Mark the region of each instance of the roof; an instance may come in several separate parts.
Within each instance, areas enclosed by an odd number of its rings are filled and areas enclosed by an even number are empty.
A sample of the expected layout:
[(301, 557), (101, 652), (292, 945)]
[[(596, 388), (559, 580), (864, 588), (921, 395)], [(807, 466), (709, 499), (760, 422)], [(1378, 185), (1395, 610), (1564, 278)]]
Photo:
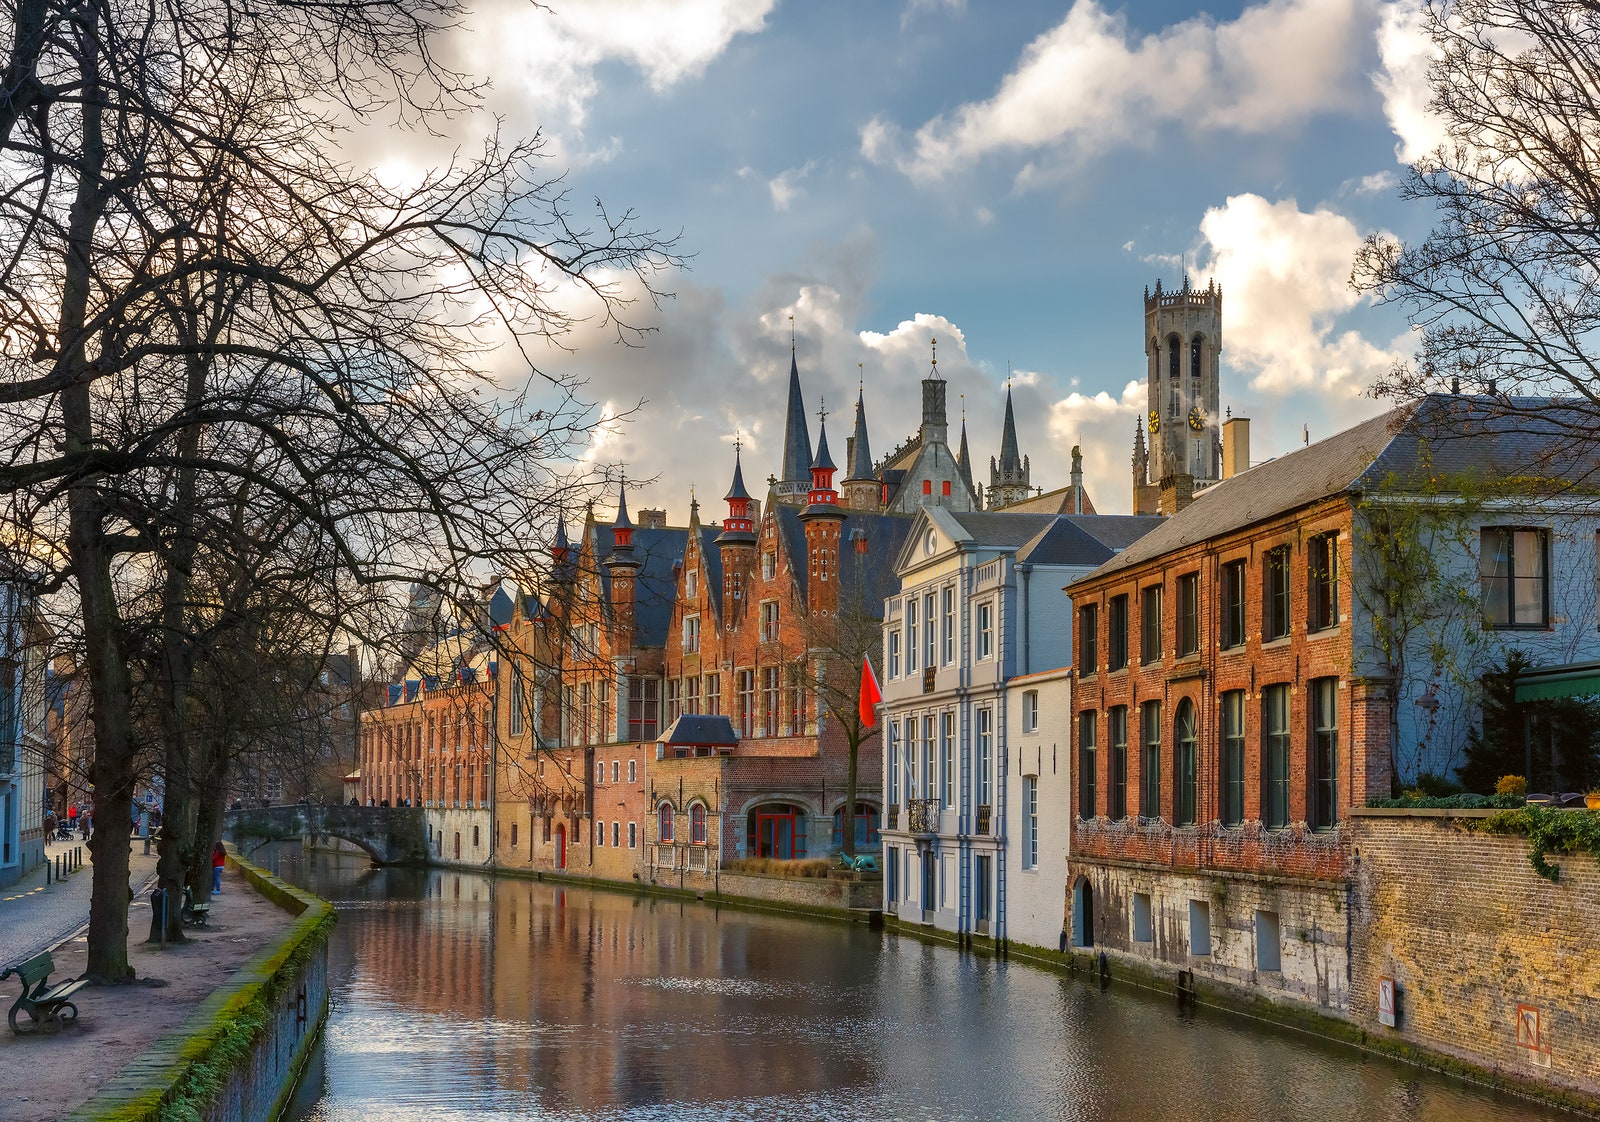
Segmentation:
[(1008, 383), (1007, 387), (999, 465), (1001, 472), (1019, 472), (1022, 466), (1014, 419), (1011, 390)]
[(1175, 551), (1340, 495), (1370, 493), (1397, 482), (1402, 485), (1425, 467), (1436, 480), (1473, 473), (1488, 480), (1512, 478), (1540, 481), (1559, 489), (1595, 468), (1594, 442), (1577, 435), (1590, 430), (1580, 407), (1549, 398), (1493, 398), (1485, 396), (1436, 394), (1396, 408), (1321, 441), (1245, 471), (1197, 493), (1193, 502), (1084, 579), (1095, 579), (1136, 566)]
[(855, 423), (849, 468), (848, 479), (855, 480), (869, 479), (873, 478), (872, 464), (864, 406), (864, 391), (858, 391), (858, 399), (855, 412)]
[(677, 718), (659, 739), (663, 744), (711, 747), (734, 747), (740, 742), (727, 715), (708, 715), (684, 714)]
[(786, 417), (785, 423), (781, 480), (785, 482), (809, 482), (809, 472), (812, 456), (809, 434), (796, 360), (792, 350)]
[[(910, 515), (866, 512), (839, 508), (846, 517), (840, 527), (839, 548), (839, 590), (842, 596), (861, 595), (864, 603), (875, 616), (880, 610), (883, 600), (898, 591), (899, 583), (895, 571), (896, 559), (915, 519)], [(775, 503), (771, 508), (785, 550), (803, 595), (808, 585), (807, 547), (800, 508)], [(866, 552), (856, 551), (857, 534), (865, 535)]]
[[(677, 574), (674, 567), (684, 556), (688, 533), (684, 528), (661, 527), (642, 527), (634, 530), (632, 542), (633, 561), (638, 567), (636, 573), (634, 619), (636, 645), (640, 647), (665, 647), (676, 595)], [(591, 539), (602, 585), (601, 593), (610, 602), (610, 575), (603, 563), (612, 552), (613, 544), (610, 527), (595, 526)]]
[(1080, 486), (1068, 486), (1007, 504), (1002, 511), (1016, 513), (1075, 513), (1075, 495), (1082, 494), (1083, 514), (1097, 514), (1096, 510), (1086, 490)]
[(949, 516), (968, 534), (970, 543), (975, 546), (1016, 550), (1016, 561), (1039, 565), (1097, 566), (1163, 524), (1165, 519), (1149, 516), (1070, 515), (1049, 513), (948, 512)]

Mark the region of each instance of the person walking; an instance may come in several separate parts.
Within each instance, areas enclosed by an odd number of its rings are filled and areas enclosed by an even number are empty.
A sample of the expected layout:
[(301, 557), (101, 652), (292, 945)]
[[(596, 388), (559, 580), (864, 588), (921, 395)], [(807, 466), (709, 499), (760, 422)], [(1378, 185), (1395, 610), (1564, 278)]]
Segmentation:
[(226, 860), (226, 851), (220, 839), (215, 845), (212, 856), (213, 879), (212, 886), (212, 895), (220, 895), (222, 888), (222, 878)]

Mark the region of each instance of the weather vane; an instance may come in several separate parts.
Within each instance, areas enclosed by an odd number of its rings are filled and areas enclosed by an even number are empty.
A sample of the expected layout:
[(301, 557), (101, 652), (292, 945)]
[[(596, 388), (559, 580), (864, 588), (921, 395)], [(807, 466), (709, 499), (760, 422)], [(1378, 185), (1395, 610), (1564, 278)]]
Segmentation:
[(825, 397), (819, 393), (819, 420), (825, 424), (825, 421), (827, 413), (825, 406)]

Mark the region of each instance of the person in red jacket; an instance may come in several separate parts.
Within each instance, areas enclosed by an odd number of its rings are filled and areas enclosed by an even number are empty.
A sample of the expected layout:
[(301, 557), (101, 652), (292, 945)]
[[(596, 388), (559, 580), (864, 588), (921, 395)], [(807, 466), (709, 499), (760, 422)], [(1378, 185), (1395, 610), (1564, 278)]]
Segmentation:
[(212, 856), (213, 878), (212, 895), (220, 895), (222, 887), (222, 878), (226, 860), (226, 851), (220, 839), (215, 845)]

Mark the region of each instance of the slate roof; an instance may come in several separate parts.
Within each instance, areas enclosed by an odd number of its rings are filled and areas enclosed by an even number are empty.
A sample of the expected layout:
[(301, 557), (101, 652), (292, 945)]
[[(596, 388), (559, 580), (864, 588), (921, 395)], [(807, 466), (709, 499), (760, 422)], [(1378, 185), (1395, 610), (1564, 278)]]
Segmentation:
[[(676, 594), (676, 575), (673, 565), (684, 557), (688, 532), (685, 528), (638, 528), (634, 530), (632, 542), (633, 561), (638, 565), (635, 589), (635, 634), (638, 647), (664, 647)], [(592, 541), (603, 595), (609, 603), (611, 577), (603, 563), (612, 553), (612, 535), (610, 526), (595, 526)]]
[(1014, 419), (1011, 390), (1007, 385), (999, 467), (1000, 472), (1021, 472), (1022, 466)]
[(949, 515), (968, 532), (976, 545), (1017, 550), (1017, 561), (1038, 564), (1098, 566), (1165, 522), (1160, 517), (1134, 516), (1068, 515), (1049, 513), (1017, 513), (1000, 511), (955, 513)]
[[(883, 599), (898, 591), (899, 583), (894, 571), (895, 561), (914, 520), (912, 516), (840, 509), (847, 515), (840, 528), (839, 571), (840, 590), (844, 596), (853, 596), (859, 591), (872, 613), (880, 612)], [(772, 509), (786, 554), (791, 561), (801, 592), (806, 593), (808, 582), (807, 549), (800, 509), (784, 504), (774, 504)], [(865, 533), (867, 544), (866, 553), (857, 553), (853, 533)]]
[(812, 460), (812, 451), (809, 439), (809, 432), (795, 355), (792, 351), (785, 423), (781, 481), (809, 483), (809, 470)]
[(1488, 480), (1511, 475), (1541, 479), (1558, 488), (1598, 466), (1593, 439), (1574, 444), (1573, 435), (1587, 428), (1582, 411), (1553, 399), (1525, 398), (1504, 401), (1482, 396), (1439, 394), (1394, 409), (1316, 443), (1245, 471), (1199, 492), (1191, 504), (1091, 574), (1090, 579), (1121, 571), (1183, 548), (1307, 506), (1335, 495), (1370, 493), (1392, 480), (1404, 481), (1425, 464), (1443, 476), (1475, 472)]
[(677, 718), (660, 738), (660, 742), (672, 745), (711, 747), (735, 747), (740, 742), (727, 715), (703, 715), (685, 714)]
[(873, 478), (872, 464), (864, 406), (864, 392), (858, 390), (858, 400), (856, 404), (854, 433), (848, 479), (859, 480)]

